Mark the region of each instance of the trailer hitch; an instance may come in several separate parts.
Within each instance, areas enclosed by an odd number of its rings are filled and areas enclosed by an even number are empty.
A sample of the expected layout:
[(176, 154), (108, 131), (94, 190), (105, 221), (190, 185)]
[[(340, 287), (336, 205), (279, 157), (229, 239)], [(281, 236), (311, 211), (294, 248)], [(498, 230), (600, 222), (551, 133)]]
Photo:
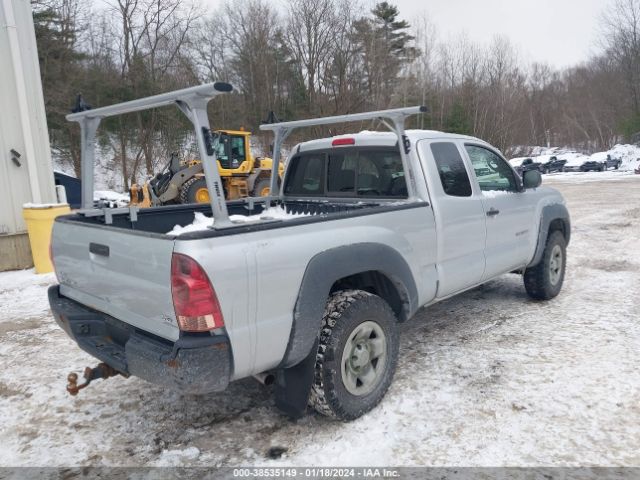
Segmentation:
[(100, 378), (105, 379), (121, 374), (121, 373), (105, 363), (99, 363), (95, 368), (85, 367), (84, 374), (85, 383), (78, 385), (78, 375), (74, 372), (69, 373), (67, 377), (68, 383), (66, 389), (70, 395), (74, 396), (78, 394), (80, 390), (88, 386), (92, 381)]

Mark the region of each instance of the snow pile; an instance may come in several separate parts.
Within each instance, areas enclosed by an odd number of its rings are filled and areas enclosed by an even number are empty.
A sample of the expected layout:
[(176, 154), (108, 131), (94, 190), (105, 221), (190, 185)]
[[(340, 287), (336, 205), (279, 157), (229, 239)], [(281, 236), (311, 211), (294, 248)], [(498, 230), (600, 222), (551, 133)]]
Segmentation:
[[(248, 216), (238, 215), (233, 215), (229, 216), (230, 222), (239, 224), (244, 223), (255, 222), (263, 220), (284, 220), (308, 216), (311, 214), (305, 213), (294, 213), (288, 212), (281, 206), (267, 208), (260, 214)], [(185, 226), (175, 225), (173, 229), (167, 233), (167, 235), (176, 236), (191, 232), (204, 230), (213, 225), (214, 221), (212, 217), (208, 217), (200, 212), (195, 212), (194, 222)]]
[(640, 146), (634, 145), (617, 145), (605, 153), (610, 154), (613, 159), (618, 158), (622, 160), (620, 170), (634, 170), (640, 166)]
[(566, 160), (565, 166), (581, 166), (585, 162), (589, 160), (589, 157), (581, 153), (573, 151), (562, 153), (557, 155), (558, 160)]

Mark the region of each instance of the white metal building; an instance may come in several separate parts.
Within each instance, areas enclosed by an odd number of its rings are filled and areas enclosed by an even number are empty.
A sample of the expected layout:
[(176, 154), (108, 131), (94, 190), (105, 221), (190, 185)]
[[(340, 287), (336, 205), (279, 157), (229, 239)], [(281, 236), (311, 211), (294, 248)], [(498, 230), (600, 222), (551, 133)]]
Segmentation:
[(31, 7), (29, 0), (0, 0), (0, 270), (23, 268), (29, 267), (32, 263), (25, 223), (22, 216), (22, 205), (26, 203), (55, 203), (56, 199), (49, 143)]

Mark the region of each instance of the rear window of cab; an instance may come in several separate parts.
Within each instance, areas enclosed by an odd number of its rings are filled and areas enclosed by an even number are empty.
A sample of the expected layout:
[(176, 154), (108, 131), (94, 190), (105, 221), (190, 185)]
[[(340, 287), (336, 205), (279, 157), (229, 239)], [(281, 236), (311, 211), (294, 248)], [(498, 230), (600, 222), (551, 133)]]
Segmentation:
[(401, 158), (397, 148), (351, 148), (347, 147), (325, 151), (304, 152), (296, 155), (290, 159), (283, 192), (289, 196), (306, 196), (340, 198), (348, 197), (367, 198), (408, 198)]

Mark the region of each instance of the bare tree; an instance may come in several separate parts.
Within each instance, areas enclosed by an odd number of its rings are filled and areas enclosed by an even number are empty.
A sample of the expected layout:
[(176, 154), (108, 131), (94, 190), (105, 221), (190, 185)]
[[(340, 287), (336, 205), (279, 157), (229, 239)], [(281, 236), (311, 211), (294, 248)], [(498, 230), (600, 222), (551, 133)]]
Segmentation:
[(335, 4), (333, 0), (290, 0), (288, 5), (289, 13), (287, 20), (287, 24), (282, 37), (285, 45), (291, 57), (297, 66), (301, 77), (305, 79), (306, 89), (309, 109), (314, 105), (316, 92), (320, 91), (322, 87), (321, 80), (324, 75), (324, 71), (328, 66), (333, 50), (337, 24)]

